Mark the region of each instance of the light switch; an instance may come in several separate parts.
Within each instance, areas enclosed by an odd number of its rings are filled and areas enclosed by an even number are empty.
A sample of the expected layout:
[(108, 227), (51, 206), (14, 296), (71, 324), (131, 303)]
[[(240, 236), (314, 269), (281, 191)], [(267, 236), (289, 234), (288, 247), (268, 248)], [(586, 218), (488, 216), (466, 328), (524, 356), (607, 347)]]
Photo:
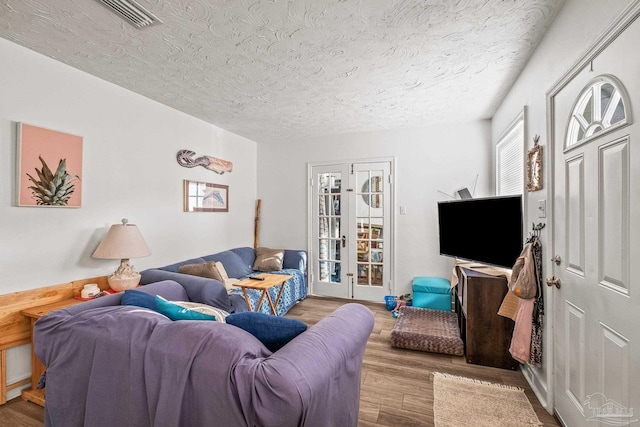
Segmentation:
[(538, 217), (541, 218), (546, 218), (546, 200), (539, 200), (538, 203)]

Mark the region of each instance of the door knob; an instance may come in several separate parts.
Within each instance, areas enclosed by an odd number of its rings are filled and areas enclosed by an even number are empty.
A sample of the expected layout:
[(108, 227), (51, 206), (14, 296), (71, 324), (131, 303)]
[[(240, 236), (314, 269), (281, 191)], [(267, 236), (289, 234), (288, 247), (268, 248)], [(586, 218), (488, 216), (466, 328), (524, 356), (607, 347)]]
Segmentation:
[(550, 260), (555, 263), (558, 267), (560, 265), (561, 261), (561, 257), (558, 255), (557, 255)]
[(558, 289), (560, 289), (561, 285), (561, 283), (560, 279), (554, 276), (546, 278), (546, 282), (547, 286), (552, 287), (550, 286), (554, 286)]
[(341, 239), (343, 249), (344, 248), (346, 247), (346, 236), (343, 235)]

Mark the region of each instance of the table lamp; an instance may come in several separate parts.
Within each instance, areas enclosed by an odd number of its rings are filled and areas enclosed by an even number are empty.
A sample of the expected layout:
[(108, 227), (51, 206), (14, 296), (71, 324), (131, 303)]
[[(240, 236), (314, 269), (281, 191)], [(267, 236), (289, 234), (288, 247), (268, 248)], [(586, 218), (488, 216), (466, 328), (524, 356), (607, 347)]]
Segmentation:
[(150, 255), (151, 253), (137, 226), (133, 224), (129, 224), (127, 219), (123, 219), (121, 224), (116, 224), (112, 225), (92, 256), (95, 258), (106, 259), (120, 259), (121, 262), (118, 268), (108, 279), (109, 286), (116, 291), (122, 291), (128, 289), (134, 288), (139, 284), (140, 276), (129, 262), (130, 258), (144, 257)]

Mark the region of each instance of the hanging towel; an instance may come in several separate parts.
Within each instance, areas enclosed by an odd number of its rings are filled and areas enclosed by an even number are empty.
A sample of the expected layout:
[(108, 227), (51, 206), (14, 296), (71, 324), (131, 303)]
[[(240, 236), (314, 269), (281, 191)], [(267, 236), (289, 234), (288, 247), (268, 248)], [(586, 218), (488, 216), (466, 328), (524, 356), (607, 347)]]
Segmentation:
[(513, 358), (522, 363), (528, 363), (530, 360), (530, 356), (532, 332), (532, 321), (535, 298), (529, 299), (520, 299), (519, 306), (514, 328), (511, 344), (509, 350)]

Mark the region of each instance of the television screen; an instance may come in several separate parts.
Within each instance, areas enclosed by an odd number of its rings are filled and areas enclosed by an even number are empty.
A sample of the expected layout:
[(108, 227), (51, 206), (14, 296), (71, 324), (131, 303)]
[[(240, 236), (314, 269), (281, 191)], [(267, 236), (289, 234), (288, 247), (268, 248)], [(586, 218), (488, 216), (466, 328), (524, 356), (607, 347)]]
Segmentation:
[(502, 196), (494, 197), (438, 202), (439, 236), (440, 254), (444, 255), (508, 268), (512, 268), (523, 247), (522, 196)]

